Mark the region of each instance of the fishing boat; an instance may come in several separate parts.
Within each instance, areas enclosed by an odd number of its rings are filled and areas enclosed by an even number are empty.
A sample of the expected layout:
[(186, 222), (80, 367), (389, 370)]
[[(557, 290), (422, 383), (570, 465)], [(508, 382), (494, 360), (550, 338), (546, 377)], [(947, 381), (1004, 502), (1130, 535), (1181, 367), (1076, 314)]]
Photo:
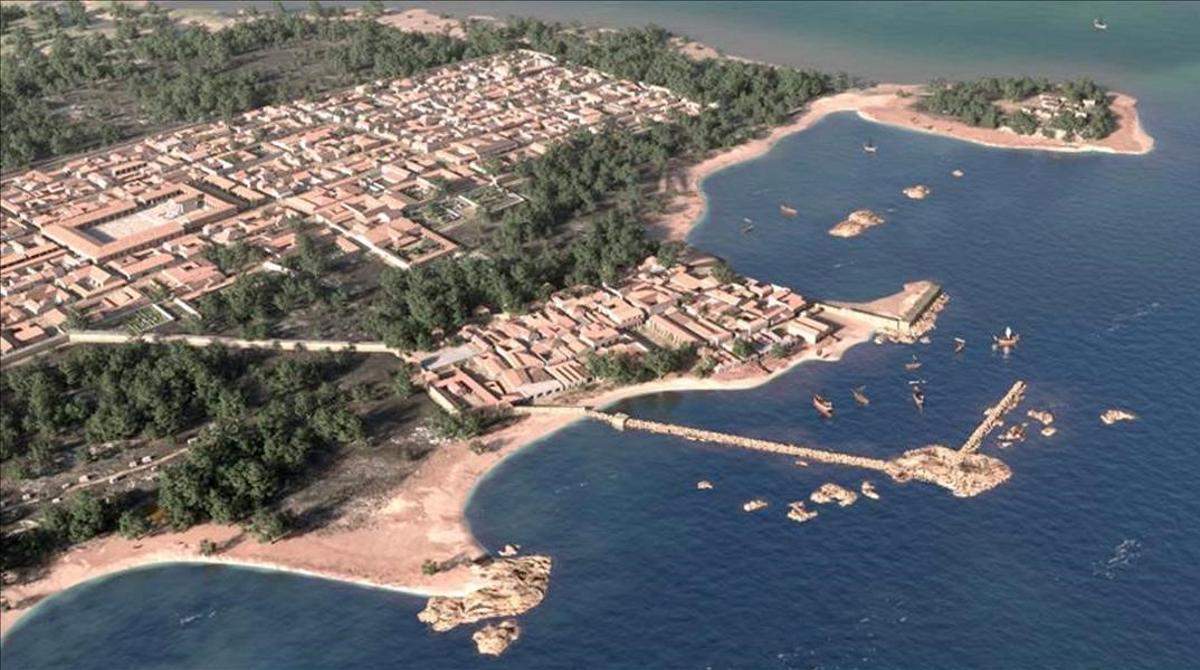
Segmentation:
[(868, 140), (863, 144), (863, 148), (864, 152), (869, 153), (876, 153), (877, 148), (869, 137)]
[(908, 371), (914, 371), (920, 368), (922, 364), (914, 353), (911, 360), (905, 364), (905, 369)]
[(925, 402), (925, 395), (921, 386), (914, 383), (911, 390), (911, 397), (919, 411), (923, 411), (923, 407)]
[(1020, 335), (1012, 331), (1011, 327), (1006, 327), (1005, 332), (1003, 336), (993, 336), (994, 345), (1006, 351), (1006, 352), (1016, 347), (1020, 340)]
[(861, 387), (852, 388), (852, 393), (855, 400), (860, 406), (867, 406), (870, 404), (870, 400), (863, 390), (865, 387)]
[(1107, 30), (1108, 25), (1102, 17), (1098, 17), (1093, 20), (1092, 24), (1094, 29), (1098, 30), (1103, 31)]
[(962, 353), (965, 349), (966, 343), (965, 339), (955, 337), (954, 340), (955, 345), (954, 350), (955, 354)]
[(799, 213), (797, 209), (787, 204), (781, 204), (779, 208), (781, 213), (786, 216), (795, 216)]
[(825, 418), (832, 418), (834, 410), (834, 407), (832, 402), (820, 394), (813, 394), (812, 399), (812, 403), (815, 409)]

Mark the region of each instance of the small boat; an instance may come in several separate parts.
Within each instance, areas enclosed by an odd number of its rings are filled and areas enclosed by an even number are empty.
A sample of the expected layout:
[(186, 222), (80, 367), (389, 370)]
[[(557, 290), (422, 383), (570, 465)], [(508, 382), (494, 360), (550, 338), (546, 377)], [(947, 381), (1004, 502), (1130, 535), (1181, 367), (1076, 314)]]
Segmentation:
[(911, 360), (911, 361), (905, 364), (906, 371), (914, 371), (920, 368), (922, 364), (914, 353)]
[(752, 223), (747, 223), (740, 228), (740, 232), (744, 235), (746, 235), (755, 230), (755, 225)]
[(1020, 335), (1012, 331), (1011, 327), (1006, 327), (1005, 332), (1003, 336), (993, 336), (994, 345), (1002, 349), (1006, 352), (1016, 347), (1020, 340)]
[(1094, 29), (1098, 30), (1103, 31), (1107, 30), (1108, 25), (1101, 16), (1097, 18), (1093, 19), (1092, 25)]
[(911, 396), (919, 411), (923, 411), (923, 407), (925, 402), (925, 395), (922, 388), (919, 384), (913, 384), (911, 391)]
[(863, 144), (863, 148), (864, 152), (869, 153), (876, 153), (877, 148), (869, 137), (868, 140)]
[(785, 204), (781, 204), (779, 208), (781, 213), (786, 216), (795, 216), (799, 213), (797, 209), (789, 205)]
[(812, 403), (815, 409), (825, 418), (833, 418), (834, 407), (833, 403), (823, 396), (819, 394), (813, 394), (812, 399)]
[(955, 345), (954, 350), (955, 354), (962, 353), (965, 349), (966, 343), (965, 339), (955, 337), (954, 340)]
[(855, 400), (860, 406), (867, 406), (870, 404), (870, 400), (863, 390), (865, 387), (861, 387), (852, 388), (852, 393)]

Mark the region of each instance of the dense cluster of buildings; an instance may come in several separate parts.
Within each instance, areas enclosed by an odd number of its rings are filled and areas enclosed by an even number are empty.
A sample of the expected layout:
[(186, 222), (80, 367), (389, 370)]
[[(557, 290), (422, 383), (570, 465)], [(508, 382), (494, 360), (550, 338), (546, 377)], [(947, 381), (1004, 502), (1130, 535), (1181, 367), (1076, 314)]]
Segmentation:
[(204, 254), (210, 246), (242, 243), (258, 249), (267, 262), (289, 254), (295, 245), (297, 219), (329, 237), (343, 253), (370, 253), (392, 266), (407, 267), (458, 252), (448, 228), (482, 211), (493, 212), (520, 202), (511, 169), (516, 162), (545, 153), (553, 142), (572, 133), (610, 123), (634, 127), (698, 111), (696, 105), (661, 88), (615, 79), (595, 70), (560, 64), (551, 55), (517, 51), (451, 65), (410, 78), (366, 84), (324, 97), (254, 110), (229, 121), (190, 126), (156, 135), (136, 143), (6, 179), (0, 187), (0, 354), (45, 342), (70, 319), (94, 324), (144, 309), (195, 311), (188, 302), (233, 281)]
[(593, 382), (587, 363), (591, 355), (641, 354), (653, 347), (691, 347), (718, 367), (738, 363), (745, 356), (766, 351), (779, 342), (789, 348), (816, 345), (835, 331), (838, 322), (822, 314), (823, 307), (784, 287), (744, 278), (722, 283), (713, 272), (715, 259), (702, 259), (665, 268), (653, 257), (619, 284), (597, 288), (578, 287), (556, 294), (527, 314), (495, 317), (484, 325), (468, 325), (458, 333), (465, 344), (427, 364), (427, 387), (432, 398), (446, 410), (478, 409), (521, 403)]

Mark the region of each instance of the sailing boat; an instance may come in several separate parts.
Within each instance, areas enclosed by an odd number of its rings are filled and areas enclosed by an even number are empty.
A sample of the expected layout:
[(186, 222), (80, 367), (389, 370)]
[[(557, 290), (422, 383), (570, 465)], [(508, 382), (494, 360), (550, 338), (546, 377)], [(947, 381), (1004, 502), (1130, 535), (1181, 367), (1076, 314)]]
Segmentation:
[(911, 361), (905, 364), (905, 369), (908, 371), (913, 371), (919, 369), (923, 363), (920, 362), (915, 354), (913, 353)]
[(785, 203), (781, 203), (779, 208), (781, 213), (786, 216), (796, 216), (798, 212), (797, 209)]
[(912, 385), (911, 396), (918, 410), (922, 412), (925, 401), (925, 395), (919, 382), (910, 382)]
[(1020, 340), (1020, 335), (1012, 331), (1011, 327), (1006, 327), (1005, 332), (1003, 336), (993, 336), (994, 346), (1003, 349), (1006, 353), (1016, 346)]
[(1104, 21), (1103, 17), (1098, 17), (1093, 20), (1092, 24), (1094, 29), (1098, 30), (1103, 31), (1107, 30), (1108, 24)]
[(964, 338), (955, 337), (954, 340), (955, 344), (954, 351), (956, 354), (961, 353), (965, 350), (966, 342)]
[(872, 139), (868, 138), (863, 147), (864, 152), (874, 154), (877, 150), (876, 146), (873, 143)]
[(870, 404), (870, 400), (863, 390), (865, 387), (860, 386), (852, 389), (852, 393), (855, 400), (860, 406), (867, 406)]
[(812, 402), (815, 409), (825, 418), (832, 418), (834, 408), (833, 403), (823, 396), (819, 394), (814, 393), (812, 397)]

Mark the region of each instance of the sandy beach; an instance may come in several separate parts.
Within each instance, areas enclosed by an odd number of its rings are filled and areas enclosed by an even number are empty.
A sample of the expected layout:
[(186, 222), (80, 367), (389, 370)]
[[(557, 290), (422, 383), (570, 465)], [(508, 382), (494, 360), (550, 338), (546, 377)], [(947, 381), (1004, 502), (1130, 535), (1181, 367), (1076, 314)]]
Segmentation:
[(668, 195), (663, 213), (651, 220), (652, 231), (662, 239), (683, 240), (692, 227), (702, 219), (707, 205), (701, 186), (705, 178), (723, 169), (764, 155), (785, 137), (806, 130), (830, 114), (851, 112), (868, 121), (961, 140), (996, 148), (1067, 152), (1094, 152), (1139, 155), (1153, 150), (1154, 140), (1141, 126), (1136, 109), (1136, 98), (1117, 92), (1111, 105), (1119, 126), (1111, 136), (1096, 142), (1069, 142), (1037, 136), (1024, 136), (1008, 131), (972, 127), (954, 120), (922, 113), (912, 108), (923, 86), (916, 85), (882, 84), (868, 89), (850, 91), (817, 99), (787, 124), (775, 127), (767, 135), (719, 153), (664, 178), (659, 191)]
[[(13, 608), (0, 614), (0, 633), (5, 633), (40, 600), (78, 584), (132, 568), (179, 562), (205, 562), (285, 571), (422, 595), (460, 595), (479, 587), (468, 567), (457, 567), (429, 577), (420, 570), (424, 559), (444, 561), (459, 556), (475, 557), (488, 552), (474, 539), (463, 513), (476, 484), (508, 456), (577, 420), (569, 416), (538, 414), (527, 416), (482, 438), (494, 449), (480, 456), (469, 451), (468, 440), (447, 444), (432, 452), (420, 468), (374, 508), (367, 520), (352, 527), (338, 524), (269, 544), (261, 544), (239, 528), (206, 523), (181, 533), (166, 532), (134, 541), (112, 535), (83, 544), (54, 559), (35, 580), (4, 588), (4, 596)], [(582, 396), (553, 398), (553, 402), (600, 407), (635, 396), (671, 391), (748, 389), (765, 383), (805, 361), (838, 361), (847, 349), (870, 340), (873, 328), (865, 322), (846, 323), (834, 340), (817, 349), (806, 349), (788, 359), (772, 359), (760, 364), (748, 364), (705, 378), (678, 376), (629, 387), (602, 389)], [(219, 545), (218, 554), (206, 557), (199, 554), (200, 541), (207, 539)], [(918, 285), (910, 285), (888, 301), (900, 301)]]

